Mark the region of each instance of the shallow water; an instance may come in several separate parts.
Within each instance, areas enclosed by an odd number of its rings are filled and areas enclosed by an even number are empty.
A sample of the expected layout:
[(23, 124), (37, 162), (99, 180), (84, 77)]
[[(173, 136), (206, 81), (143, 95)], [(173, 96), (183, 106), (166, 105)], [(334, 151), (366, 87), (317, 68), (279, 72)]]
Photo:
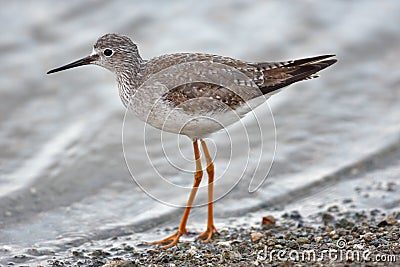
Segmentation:
[[(400, 133), (400, 27), (400, 3), (396, 0), (355, 2), (341, 1), (317, 1), (299, 2), (279, 1), (204, 1), (200, 4), (188, 1), (133, 1), (60, 2), (56, 4), (51, 1), (14, 1), (2, 6), (1, 14), (0, 109), (0, 264), (11, 262), (33, 264), (63, 253), (67, 248), (79, 246), (90, 240), (100, 240), (161, 227), (176, 222), (181, 210), (173, 207), (184, 205), (192, 178), (193, 165), (190, 139), (167, 134), (162, 135), (128, 114), (123, 127), (124, 113), (112, 74), (99, 68), (85, 67), (49, 76), (44, 74), (48, 70), (86, 55), (97, 38), (106, 32), (119, 32), (129, 35), (137, 42), (143, 58), (149, 58), (160, 54), (187, 51), (220, 54), (251, 61), (273, 61), (329, 53), (337, 54), (340, 62), (321, 73), (321, 78), (293, 85), (269, 99), (274, 121), (266, 104), (255, 111), (256, 120), (250, 116), (228, 130), (214, 135), (209, 139), (211, 152), (216, 156), (216, 196), (222, 199), (216, 203), (216, 218), (248, 212), (260, 206), (280, 205), (308, 192), (309, 187), (319, 191), (341, 180), (341, 170), (359, 163), (371, 164), (368, 159), (398, 146)], [(366, 176), (395, 183), (394, 190), (399, 191), (399, 182), (389, 174), (398, 164), (391, 164), (387, 172), (366, 172)], [(346, 190), (342, 192), (366, 208), (377, 207), (377, 198), (365, 198)], [(249, 189), (254, 189), (267, 176), (266, 181), (256, 193), (248, 194), (250, 179), (254, 177)], [(202, 223), (204, 208), (194, 210), (193, 223), (198, 218)], [(198, 206), (205, 203), (205, 187), (199, 190)], [(387, 203), (398, 203), (397, 194), (390, 194)], [(307, 202), (297, 204), (297, 209), (306, 209), (311, 203)], [(32, 248), (41, 248), (40, 255), (30, 252)], [(350, 183), (363, 184), (363, 179), (355, 179)], [(335, 192), (326, 190), (327, 198)], [(27, 257), (14, 258), (21, 253)], [(320, 196), (316, 202), (325, 200)], [(143, 192), (138, 184), (148, 192)]]

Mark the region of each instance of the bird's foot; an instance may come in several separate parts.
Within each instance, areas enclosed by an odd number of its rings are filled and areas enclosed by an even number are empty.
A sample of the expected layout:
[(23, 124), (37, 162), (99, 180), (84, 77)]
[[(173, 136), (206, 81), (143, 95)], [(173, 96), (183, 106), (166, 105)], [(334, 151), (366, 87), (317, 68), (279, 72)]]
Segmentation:
[(203, 239), (202, 242), (203, 243), (209, 242), (210, 241), (213, 234), (213, 233), (218, 234), (218, 232), (214, 224), (209, 225), (211, 226), (207, 226), (207, 230), (202, 233), (198, 235), (196, 239)]
[(181, 236), (184, 234), (188, 235), (188, 233), (186, 229), (180, 230), (178, 228), (177, 232), (159, 241), (156, 241), (149, 243), (154, 245), (157, 244), (162, 244), (170, 242), (168, 244), (160, 247), (163, 249), (171, 248), (177, 244)]

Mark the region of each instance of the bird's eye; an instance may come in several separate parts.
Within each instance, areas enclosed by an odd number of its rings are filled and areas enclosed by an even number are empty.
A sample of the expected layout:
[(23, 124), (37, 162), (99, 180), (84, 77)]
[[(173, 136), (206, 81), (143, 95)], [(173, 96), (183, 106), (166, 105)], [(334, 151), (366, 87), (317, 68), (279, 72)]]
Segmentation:
[(108, 57), (112, 55), (113, 53), (114, 52), (110, 49), (105, 49), (103, 53), (104, 53), (104, 55)]

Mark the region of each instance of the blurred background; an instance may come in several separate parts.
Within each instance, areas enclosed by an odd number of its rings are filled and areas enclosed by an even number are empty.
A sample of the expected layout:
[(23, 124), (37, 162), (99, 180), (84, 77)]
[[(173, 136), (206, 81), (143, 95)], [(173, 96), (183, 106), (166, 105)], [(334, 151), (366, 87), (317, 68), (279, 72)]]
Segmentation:
[[(106, 33), (116, 32), (130, 36), (138, 45), (142, 57), (146, 59), (163, 54), (181, 52), (200, 52), (224, 55), (248, 61), (278, 61), (325, 54), (336, 54), (339, 62), (321, 73), (320, 78), (290, 86), (269, 100), (276, 126), (276, 152), (274, 127), (268, 105), (257, 111), (259, 121), (265, 113), (265, 121), (259, 126), (255, 120), (244, 120), (248, 134), (245, 138), (253, 149), (263, 142), (263, 156), (258, 160), (251, 159), (242, 181), (231, 193), (216, 203), (217, 228), (223, 226), (226, 217), (244, 215), (261, 207), (275, 209), (289, 205), (305, 214), (316, 211), (321, 204), (335, 203), (344, 197), (352, 200), (355, 209), (375, 208), (396, 209), (399, 203), (400, 145), (400, 2), (395, 0), (367, 1), (210, 1), (50, 1), (2, 1), (0, 31), (0, 263), (17, 262), (23, 263), (44, 262), (55, 255), (63, 255), (66, 249), (84, 244), (89, 240), (102, 240), (113, 236), (132, 235), (134, 245), (138, 233), (151, 235), (152, 228), (173, 227), (178, 223), (182, 210), (156, 201), (145, 193), (134, 183), (126, 165), (125, 158), (134, 176), (152, 190), (149, 194), (177, 205), (185, 204), (187, 195), (165, 190), (157, 175), (144, 164), (148, 159), (141, 151), (144, 145), (143, 123), (131, 117), (125, 122), (124, 140), (126, 156), (122, 152), (122, 128), (124, 112), (112, 73), (97, 67), (84, 67), (49, 76), (45, 74), (48, 70), (88, 55), (98, 37)], [(219, 181), (216, 186), (216, 193), (223, 197), (238, 180), (232, 174), (242, 173), (243, 156), (239, 150), (230, 155), (223, 132), (212, 136)], [(152, 160), (162, 173), (178, 183), (191, 185), (191, 174), (169, 168), (164, 153), (156, 153), (162, 143), (173, 155), (179, 143), (184, 154), (191, 155), (190, 139), (169, 136), (161, 143), (159, 133), (148, 135)], [(254, 173), (258, 163), (265, 174), (256, 175), (257, 184), (261, 182), (272, 164), (266, 183), (254, 194), (248, 192), (249, 179)], [(205, 208), (194, 210), (188, 226), (201, 229), (205, 221)], [(234, 126), (231, 131), (232, 140), (239, 145), (245, 137)], [(171, 156), (176, 163), (182, 161), (182, 154)], [(206, 192), (200, 191), (200, 201)]]

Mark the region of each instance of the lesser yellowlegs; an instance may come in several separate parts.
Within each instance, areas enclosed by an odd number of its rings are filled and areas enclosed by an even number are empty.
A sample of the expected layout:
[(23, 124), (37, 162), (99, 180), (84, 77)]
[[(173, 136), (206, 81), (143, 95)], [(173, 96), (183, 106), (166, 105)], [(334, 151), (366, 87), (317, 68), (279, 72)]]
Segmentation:
[(260, 105), (268, 97), (284, 87), (296, 82), (316, 77), (316, 73), (336, 62), (333, 55), (326, 55), (288, 61), (253, 63), (215, 55), (196, 53), (181, 53), (160, 56), (149, 60), (143, 60), (139, 54), (137, 46), (128, 37), (117, 34), (106, 34), (97, 40), (90, 55), (67, 65), (49, 71), (48, 74), (84, 65), (92, 64), (102, 66), (115, 74), (118, 85), (120, 97), (124, 106), (130, 109), (142, 120), (151, 125), (164, 131), (186, 135), (193, 140), (194, 155), (196, 166), (193, 186), (182, 218), (177, 232), (162, 240), (154, 242), (154, 244), (167, 244), (162, 247), (167, 248), (176, 245), (183, 234), (187, 234), (186, 225), (192, 205), (203, 175), (198, 144), (200, 140), (207, 164), (206, 170), (208, 174), (208, 218), (206, 231), (197, 236), (205, 242), (209, 241), (214, 233), (217, 233), (213, 218), (213, 198), (214, 166), (206, 144), (203, 138), (209, 134), (217, 131), (237, 121), (254, 107)]

